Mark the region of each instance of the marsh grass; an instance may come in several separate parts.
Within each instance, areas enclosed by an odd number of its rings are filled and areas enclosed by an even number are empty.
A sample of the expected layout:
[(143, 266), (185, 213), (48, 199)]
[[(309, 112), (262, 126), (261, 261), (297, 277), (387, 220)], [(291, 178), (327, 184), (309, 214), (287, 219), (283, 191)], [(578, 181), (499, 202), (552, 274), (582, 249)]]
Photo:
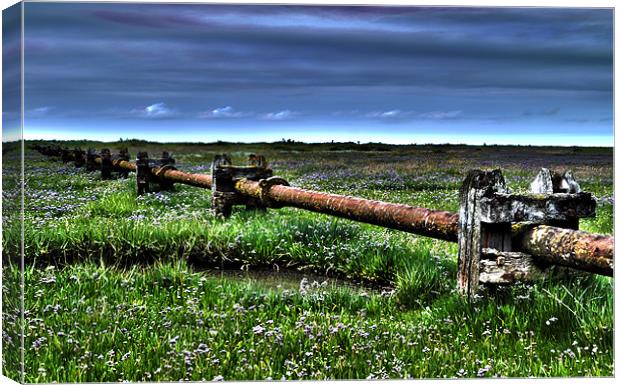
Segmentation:
[[(235, 208), (229, 220), (218, 219), (210, 213), (210, 192), (186, 186), (176, 186), (176, 191), (135, 196), (133, 180), (100, 181), (97, 174), (55, 163), (29, 152), (27, 165), (25, 262), (26, 266), (26, 382), (44, 382), (194, 380), (396, 378), (523, 376), (613, 376), (613, 279), (581, 275), (536, 283), (486, 289), (472, 303), (461, 299), (455, 291), (457, 245), (290, 208), (261, 212)], [(345, 151), (329, 158), (312, 146), (277, 148), (261, 145), (272, 161), (274, 170), (298, 186), (451, 211), (458, 209), (457, 188), (467, 168), (502, 166), (513, 191), (524, 191), (540, 166), (552, 167), (558, 160), (553, 149), (539, 150), (539, 165), (520, 153), (487, 147), (467, 157), (459, 146), (369, 152), (367, 158)], [(613, 188), (610, 164), (586, 151), (577, 153), (569, 166), (582, 165), (584, 185), (599, 198), (598, 217), (582, 221), (582, 229), (610, 234), (613, 230)], [(313, 271), (328, 277), (346, 277), (362, 284), (355, 288), (324, 285), (301, 281), (296, 289), (287, 289), (262, 282), (208, 275), (200, 271), (203, 267)], [(179, 168), (201, 171), (209, 156), (227, 147), (197, 151), (194, 146), (177, 147)], [(14, 250), (19, 237), (17, 228), (5, 228), (3, 243), (5, 250)], [(237, 161), (262, 147), (237, 148)], [(3, 276), (19, 274), (5, 264)]]
[(375, 378), (503, 376), (589, 376), (609, 375), (612, 370), (612, 300), (608, 281), (597, 277), (531, 286), (520, 285), (479, 299), (472, 304), (453, 294), (445, 294), (426, 306), (405, 312), (393, 296), (344, 288), (322, 289), (319, 284), (302, 291), (286, 290), (235, 280), (207, 278), (195, 272), (183, 262), (157, 263), (147, 268), (118, 269), (87, 262), (58, 271), (28, 269), (25, 279), (30, 283), (26, 296), (29, 324), (26, 340), (28, 380), (33, 381), (207, 380), (221, 376), (225, 379)]

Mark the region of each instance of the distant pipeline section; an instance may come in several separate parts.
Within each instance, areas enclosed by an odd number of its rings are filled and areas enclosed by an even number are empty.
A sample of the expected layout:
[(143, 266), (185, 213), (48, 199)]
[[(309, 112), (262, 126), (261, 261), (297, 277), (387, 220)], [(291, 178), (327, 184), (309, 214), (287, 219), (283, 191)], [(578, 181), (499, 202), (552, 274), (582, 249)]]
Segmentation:
[[(443, 211), (309, 190), (290, 186), (282, 178), (272, 177), (265, 163), (253, 161), (254, 165), (243, 167), (231, 167), (229, 158), (214, 163), (211, 175), (186, 173), (173, 167), (174, 162), (165, 152), (159, 161), (148, 160), (145, 153), (140, 153), (136, 162), (130, 161), (126, 150), (114, 156), (106, 149), (97, 154), (94, 150), (83, 151), (79, 149), (71, 150), (57, 146), (47, 146), (35, 145), (34, 149), (47, 156), (58, 157), (64, 162), (73, 161), (79, 167), (86, 165), (87, 169), (93, 170), (100, 169), (103, 177), (110, 170), (121, 173), (138, 172), (137, 179), (140, 184), (140, 169), (146, 169), (151, 178), (150, 182), (179, 183), (210, 190), (228, 205), (252, 202), (270, 208), (293, 207), (393, 229), (451, 242), (459, 242), (460, 224), (459, 214)], [(564, 266), (606, 276), (613, 276), (614, 238), (610, 236), (592, 234), (574, 229), (557, 227), (548, 225), (535, 224), (530, 226), (514, 225), (510, 237), (515, 249), (531, 255), (538, 261), (544, 264)], [(218, 172), (223, 176), (218, 190), (213, 178)], [(592, 199), (588, 194), (582, 193), (579, 199)], [(235, 178), (234, 173), (248, 177)], [(257, 175), (269, 177), (254, 180)]]

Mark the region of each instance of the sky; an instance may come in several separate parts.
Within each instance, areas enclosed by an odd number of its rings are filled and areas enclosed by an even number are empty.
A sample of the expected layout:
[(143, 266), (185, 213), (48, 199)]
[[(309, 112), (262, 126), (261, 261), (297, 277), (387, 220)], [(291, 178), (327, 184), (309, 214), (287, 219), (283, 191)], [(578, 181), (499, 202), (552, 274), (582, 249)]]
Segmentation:
[(20, 140), (22, 136), (21, 129), (21, 63), (20, 59), (21, 55), (21, 9), (19, 5), (15, 5), (3, 10), (2, 21), (2, 99), (2, 138), (3, 142), (7, 142)]
[(25, 3), (24, 69), (25, 73), (24, 138), (117, 140), (122, 137), (162, 141), (275, 141), (283, 139), (318, 142), (343, 141), (398, 143), (433, 143), (565, 145), (613, 146), (613, 15), (611, 9), (543, 8), (466, 8), (213, 5)]

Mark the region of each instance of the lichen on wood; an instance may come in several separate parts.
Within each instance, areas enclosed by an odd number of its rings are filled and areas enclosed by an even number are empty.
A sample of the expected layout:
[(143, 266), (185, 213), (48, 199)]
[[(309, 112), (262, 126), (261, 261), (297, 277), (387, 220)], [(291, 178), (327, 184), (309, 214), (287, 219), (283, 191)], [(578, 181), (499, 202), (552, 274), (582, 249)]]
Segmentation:
[[(479, 282), (479, 270), (482, 246), (482, 237), (486, 235), (481, 222), (480, 204), (484, 196), (493, 195), (498, 192), (503, 192), (507, 191), (504, 178), (499, 170), (488, 172), (477, 170), (470, 170), (459, 191), (460, 210), (459, 215), (459, 235), (458, 242), (459, 246), (458, 257), (457, 286), (460, 294), (469, 297), (473, 296), (477, 291)], [(492, 237), (496, 239), (499, 234), (491, 231)]]
[(562, 175), (558, 172), (550, 170), (546, 168), (542, 168), (538, 175), (530, 185), (530, 191), (533, 193), (549, 194), (558, 193), (578, 193), (582, 191), (574, 176), (571, 170), (566, 170)]
[(543, 194), (532, 194), (524, 195), (495, 193), (481, 198), (480, 207), (480, 221), (495, 223), (512, 222), (526, 222), (545, 223), (552, 220), (570, 220), (576, 218), (590, 217), (595, 216), (596, 202), (590, 193), (579, 193), (575, 194), (561, 193), (547, 195)]
[(543, 268), (537, 264), (535, 259), (531, 255), (520, 252), (516, 252), (500, 251), (495, 249), (485, 248), (482, 252), (479, 269), (479, 282), (489, 284), (510, 284), (519, 281), (535, 281), (544, 277), (545, 273)]

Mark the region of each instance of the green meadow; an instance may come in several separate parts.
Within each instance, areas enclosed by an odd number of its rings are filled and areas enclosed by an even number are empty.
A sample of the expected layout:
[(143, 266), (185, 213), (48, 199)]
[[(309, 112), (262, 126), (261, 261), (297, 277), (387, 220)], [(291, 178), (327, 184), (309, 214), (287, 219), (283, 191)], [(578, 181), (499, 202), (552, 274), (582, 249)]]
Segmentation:
[[(235, 207), (231, 218), (222, 219), (211, 214), (211, 191), (177, 184), (174, 191), (153, 192), (137, 198), (134, 178), (102, 181), (99, 174), (48, 158), (30, 149), (27, 141), (24, 163), (24, 346), (25, 382), (88, 382), (210, 380), (249, 380), (613, 376), (613, 279), (584, 273), (503, 287), (484, 287), (477, 297), (468, 302), (456, 293), (457, 244), (291, 208), (256, 210)], [(180, 170), (207, 174), (214, 154), (229, 153), (236, 164), (244, 164), (250, 153), (265, 154), (275, 175), (286, 178), (292, 186), (449, 211), (458, 211), (458, 189), (469, 168), (501, 168), (512, 191), (525, 192), (541, 167), (559, 170), (571, 169), (582, 188), (597, 197), (597, 217), (581, 220), (582, 230), (613, 235), (613, 149), (473, 146), (393, 146), (378, 144), (331, 143), (314, 145), (299, 143), (249, 144), (165, 144), (131, 141), (123, 143), (65, 143), (74, 146), (118, 149), (126, 144), (134, 158), (139, 148), (156, 157), (164, 150), (171, 151)], [(3, 366), (5, 375), (19, 379), (19, 251), (21, 232), (19, 217), (18, 148), (7, 146), (3, 160)]]

